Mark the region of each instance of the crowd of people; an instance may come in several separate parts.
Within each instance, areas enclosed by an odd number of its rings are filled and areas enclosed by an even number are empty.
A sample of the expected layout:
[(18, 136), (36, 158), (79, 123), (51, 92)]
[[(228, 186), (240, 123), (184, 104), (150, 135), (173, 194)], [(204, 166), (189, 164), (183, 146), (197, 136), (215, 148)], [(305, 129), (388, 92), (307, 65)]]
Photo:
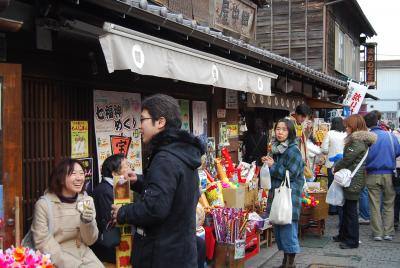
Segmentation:
[[(158, 94), (143, 100), (141, 118), (141, 131), (143, 142), (151, 146), (149, 163), (142, 177), (130, 169), (127, 159), (122, 155), (112, 155), (104, 161), (101, 171), (102, 179), (90, 197), (84, 191), (85, 180), (83, 168), (79, 160), (65, 159), (56, 166), (50, 178), (49, 187), (42, 198), (37, 201), (31, 228), (36, 249), (49, 254), (57, 267), (103, 267), (103, 263), (115, 263), (116, 258), (115, 247), (120, 241), (112, 241), (108, 237), (118, 237), (119, 229), (115, 224), (127, 224), (135, 226), (131, 261), (134, 267), (165, 267), (166, 262), (170, 267), (204, 267), (203, 255), (199, 250), (206, 251), (196, 238), (196, 208), (199, 198), (199, 180), (197, 170), (201, 163), (201, 157), (205, 152), (200, 140), (187, 132), (180, 130), (181, 122), (177, 100), (165, 95)], [(332, 239), (339, 243), (342, 249), (359, 247), (359, 224), (371, 223), (371, 235), (375, 241), (392, 240), (399, 221), (400, 197), (400, 184), (398, 176), (400, 169), (400, 160), (395, 162), (400, 153), (400, 131), (383, 129), (380, 125), (380, 113), (374, 110), (365, 116), (353, 115), (346, 118), (336, 117), (331, 120), (331, 126), (322, 143), (320, 151), (313, 154), (325, 154), (329, 186), (334, 180), (334, 174), (341, 169), (357, 170), (349, 186), (344, 188), (344, 206), (329, 206), (329, 214), (339, 214), (339, 234)], [(301, 206), (301, 196), (307, 172), (312, 172), (308, 140), (312, 140), (311, 121), (307, 119), (312, 112), (307, 105), (299, 105), (291, 116), (281, 119), (275, 124), (270, 154), (260, 157), (261, 162), (269, 166), (272, 181), (269, 202), (274, 199), (274, 190), (282, 184), (288, 170), (290, 179), (292, 202), (292, 224), (274, 225), (274, 232), (278, 248), (284, 252), (282, 267), (295, 267), (295, 257), (300, 251), (298, 236), (298, 228)], [(114, 193), (113, 176), (123, 176), (130, 180), (132, 190), (139, 193), (141, 197), (131, 204), (123, 206), (113, 205)]]

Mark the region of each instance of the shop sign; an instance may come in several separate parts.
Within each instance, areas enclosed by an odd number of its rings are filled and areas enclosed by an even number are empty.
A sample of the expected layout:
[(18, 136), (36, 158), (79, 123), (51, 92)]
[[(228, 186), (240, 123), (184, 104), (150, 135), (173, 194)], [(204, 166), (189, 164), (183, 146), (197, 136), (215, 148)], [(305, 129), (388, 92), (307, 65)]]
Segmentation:
[(126, 156), (131, 167), (138, 174), (142, 174), (141, 136), (140, 131), (141, 98), (140, 94), (123, 92), (94, 90), (94, 120), (96, 140), (98, 163), (99, 174), (101, 174), (101, 167), (105, 159), (113, 154), (121, 153)]
[(376, 88), (376, 44), (374, 43), (367, 43), (365, 46), (365, 52), (366, 50), (365, 57), (365, 84), (371, 88)]
[(211, 0), (210, 3), (210, 10), (211, 14), (210, 23), (210, 27), (220, 30), (227, 30), (231, 32), (237, 33), (249, 39), (255, 39), (255, 30), (257, 11), (257, 5), (247, 0)]
[(226, 89), (226, 104), (225, 108), (228, 109), (238, 109), (238, 91), (234, 90)]
[(88, 157), (89, 155), (88, 142), (89, 142), (88, 135), (88, 121), (71, 121), (71, 158), (79, 158)]
[(344, 105), (349, 107), (349, 110), (351, 114), (357, 114), (360, 108), (365, 96), (367, 91), (367, 87), (353, 82), (349, 82), (347, 95), (343, 102)]
[(286, 110), (291, 112), (295, 110), (298, 105), (305, 103), (303, 98), (290, 96), (288, 95), (284, 95), (274, 94), (274, 96), (268, 96), (260, 95), (252, 93), (248, 93), (247, 100), (247, 106), (249, 107), (266, 108), (271, 109)]

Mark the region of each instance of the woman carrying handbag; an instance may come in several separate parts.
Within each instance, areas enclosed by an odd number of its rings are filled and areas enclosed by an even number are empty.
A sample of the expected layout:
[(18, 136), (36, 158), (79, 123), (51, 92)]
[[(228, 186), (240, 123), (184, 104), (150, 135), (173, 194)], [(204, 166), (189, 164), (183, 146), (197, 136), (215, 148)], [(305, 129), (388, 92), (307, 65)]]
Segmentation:
[[(304, 183), (304, 164), (297, 143), (295, 128), (293, 122), (287, 119), (280, 119), (275, 127), (275, 137), (272, 142), (272, 153), (273, 157), (267, 156), (262, 157), (262, 161), (269, 166), (272, 180), (272, 189), (269, 191), (272, 198), (276, 189), (285, 189), (286, 184), (291, 192), (291, 204), (292, 206), (291, 223), (287, 224), (274, 224), (274, 232), (278, 248), (284, 252), (284, 257), (281, 267), (295, 267), (295, 255), (300, 252), (300, 248), (298, 238), (298, 222), (300, 214), (301, 204), (301, 195)], [(287, 172), (290, 178), (287, 182)]]
[(332, 238), (336, 242), (341, 242), (340, 248), (344, 249), (355, 248), (359, 247), (359, 234), (358, 211), (357, 207), (360, 194), (365, 185), (365, 161), (359, 167), (359, 164), (365, 156), (369, 147), (376, 141), (376, 135), (372, 133), (368, 132), (366, 124), (363, 117), (360, 115), (351, 115), (350, 117), (346, 118), (344, 122), (348, 136), (345, 140), (344, 154), (342, 159), (337, 162), (333, 167), (333, 173), (346, 169), (353, 171), (358, 168), (358, 170), (351, 179), (349, 187), (343, 187), (344, 196), (343, 217), (340, 224), (339, 235)]

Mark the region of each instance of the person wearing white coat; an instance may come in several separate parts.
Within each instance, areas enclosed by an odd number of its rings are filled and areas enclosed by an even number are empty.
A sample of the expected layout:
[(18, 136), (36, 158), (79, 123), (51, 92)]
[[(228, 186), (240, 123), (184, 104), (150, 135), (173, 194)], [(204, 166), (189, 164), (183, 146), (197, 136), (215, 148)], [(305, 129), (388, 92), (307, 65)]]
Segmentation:
[[(345, 128), (343, 123), (343, 119), (340, 117), (334, 117), (331, 122), (331, 130), (327, 134), (324, 139), (321, 148), (322, 152), (327, 155), (325, 165), (328, 171), (328, 186), (330, 186), (333, 180), (332, 168), (334, 164), (334, 159), (337, 160), (341, 159), (343, 156), (344, 145), (344, 141), (347, 135), (345, 131)], [(337, 207), (329, 205), (329, 214), (338, 214)]]

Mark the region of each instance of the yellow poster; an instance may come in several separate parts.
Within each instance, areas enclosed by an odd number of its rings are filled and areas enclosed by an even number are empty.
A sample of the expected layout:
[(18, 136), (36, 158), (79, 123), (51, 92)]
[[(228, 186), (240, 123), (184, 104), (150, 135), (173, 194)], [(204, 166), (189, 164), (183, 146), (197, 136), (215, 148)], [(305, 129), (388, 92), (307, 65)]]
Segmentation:
[(239, 134), (239, 129), (237, 124), (228, 124), (227, 127), (227, 134), (228, 138), (237, 138)]
[[(130, 260), (132, 247), (132, 226), (128, 224), (123, 224), (121, 225), (117, 225), (120, 229), (121, 233), (121, 237), (120, 244), (116, 249), (116, 268), (131, 268)], [(114, 186), (114, 205), (126, 205), (132, 203), (130, 195), (130, 185), (129, 180), (125, 180), (123, 176), (113, 176)]]
[(84, 158), (89, 156), (88, 143), (89, 143), (88, 134), (88, 121), (71, 121), (71, 158)]

